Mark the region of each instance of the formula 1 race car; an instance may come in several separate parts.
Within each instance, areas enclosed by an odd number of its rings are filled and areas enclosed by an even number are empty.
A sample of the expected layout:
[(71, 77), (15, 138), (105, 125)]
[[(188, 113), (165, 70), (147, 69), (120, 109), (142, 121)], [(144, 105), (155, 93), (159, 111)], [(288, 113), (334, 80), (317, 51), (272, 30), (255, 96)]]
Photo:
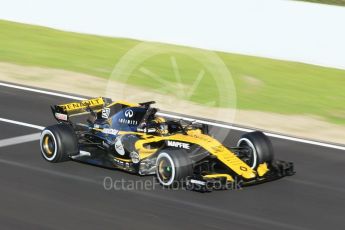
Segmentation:
[[(183, 120), (168, 119), (157, 115), (157, 109), (150, 106), (155, 102), (149, 102), (134, 104), (119, 101), (115, 102), (108, 98), (101, 97), (84, 101), (52, 106), (51, 109), (58, 124), (47, 127), (42, 131), (40, 141), (41, 152), (44, 159), (50, 162), (62, 162), (70, 159), (109, 168), (113, 168), (140, 175), (150, 175), (155, 174), (161, 186), (171, 187), (176, 183), (183, 183), (188, 188), (203, 191), (210, 191), (214, 189), (220, 189), (233, 188), (233, 183), (240, 181), (243, 186), (265, 182), (294, 174), (293, 163), (274, 160), (272, 145), (270, 141), (263, 133), (258, 131), (245, 134), (239, 139), (237, 146), (231, 147), (225, 146), (208, 134), (208, 126)], [(89, 116), (86, 124), (71, 122), (72, 118), (84, 114)]]

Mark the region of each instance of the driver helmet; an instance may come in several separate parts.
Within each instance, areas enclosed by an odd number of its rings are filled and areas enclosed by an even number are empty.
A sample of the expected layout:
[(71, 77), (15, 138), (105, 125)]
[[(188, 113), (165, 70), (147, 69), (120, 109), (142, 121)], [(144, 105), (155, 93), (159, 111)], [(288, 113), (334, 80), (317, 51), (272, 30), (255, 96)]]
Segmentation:
[(166, 120), (162, 117), (158, 117), (157, 115), (153, 121), (153, 122), (158, 124), (158, 126), (156, 132), (161, 135), (165, 135), (168, 134), (168, 125), (166, 124)]

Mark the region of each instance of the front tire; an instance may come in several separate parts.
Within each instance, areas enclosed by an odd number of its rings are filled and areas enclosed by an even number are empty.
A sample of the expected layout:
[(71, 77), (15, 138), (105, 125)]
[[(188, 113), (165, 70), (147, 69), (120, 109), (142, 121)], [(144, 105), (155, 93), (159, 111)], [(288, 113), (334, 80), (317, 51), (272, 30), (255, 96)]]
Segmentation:
[(156, 166), (156, 175), (158, 180), (160, 184), (167, 187), (172, 186), (176, 181), (177, 183), (181, 182), (189, 176), (191, 176), (193, 172), (192, 160), (188, 156), (186, 151), (180, 150), (163, 150), (157, 155)]
[(58, 124), (51, 126), (47, 127), (42, 131), (40, 139), (40, 143), (41, 153), (44, 159), (50, 162), (54, 163), (66, 161), (72, 156), (77, 155), (79, 151), (78, 146), (78, 142), (77, 138), (73, 129), (70, 125), (64, 124)]
[(274, 154), (272, 144), (271, 142), (265, 134), (259, 131), (254, 131), (256, 132), (247, 133), (242, 136), (238, 142), (237, 146), (247, 148), (249, 151), (246, 158), (246, 162), (252, 169), (256, 169), (259, 165), (266, 162), (266, 163), (271, 164), (274, 158)]

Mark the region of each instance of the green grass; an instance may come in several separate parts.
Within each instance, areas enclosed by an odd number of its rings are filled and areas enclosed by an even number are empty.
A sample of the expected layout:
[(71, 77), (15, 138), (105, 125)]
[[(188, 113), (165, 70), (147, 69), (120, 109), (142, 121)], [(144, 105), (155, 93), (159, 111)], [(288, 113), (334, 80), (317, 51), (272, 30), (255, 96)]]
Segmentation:
[(298, 0), (300, 1), (304, 1), (318, 3), (333, 5), (345, 6), (345, 0)]
[[(345, 70), (334, 69), (299, 63), (234, 54), (217, 52), (218, 56), (222, 59), (232, 74), (236, 89), (238, 108), (287, 114), (315, 115), (337, 124), (345, 124)], [(16, 23), (0, 20), (0, 61), (36, 66), (51, 67), (85, 73), (104, 78), (109, 77), (114, 67), (123, 55), (137, 45), (140, 41), (118, 38), (113, 38), (65, 32), (47, 28)], [(190, 89), (201, 69), (205, 70), (205, 75), (194, 94), (189, 97), (183, 94), (179, 97), (203, 104), (215, 100), (214, 106), (221, 106), (217, 85), (210, 71), (206, 70), (200, 61), (189, 57), (188, 54), (195, 55), (195, 52), (204, 52), (201, 50), (185, 47), (151, 43), (155, 49), (170, 50), (147, 59), (131, 72), (129, 80), (118, 78), (131, 84), (152, 88), (157, 88), (159, 92), (168, 93), (172, 92), (159, 86), (158, 81), (153, 81), (140, 71), (140, 67), (144, 67), (157, 74), (164, 80), (175, 86), (175, 74), (171, 66), (171, 57), (175, 57), (182, 77), (184, 89)]]

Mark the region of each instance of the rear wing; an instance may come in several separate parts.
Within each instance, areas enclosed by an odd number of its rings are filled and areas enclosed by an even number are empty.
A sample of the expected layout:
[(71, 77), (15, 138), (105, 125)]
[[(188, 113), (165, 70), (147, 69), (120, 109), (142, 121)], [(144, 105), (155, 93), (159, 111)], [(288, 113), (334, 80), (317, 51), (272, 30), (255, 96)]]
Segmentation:
[(86, 112), (90, 112), (94, 110), (98, 110), (112, 103), (112, 101), (110, 98), (98, 97), (99, 98), (94, 98), (87, 100), (58, 105), (51, 106), (52, 111), (55, 118), (59, 121), (63, 121), (67, 122), (69, 121), (69, 117), (70, 115), (81, 114)]

